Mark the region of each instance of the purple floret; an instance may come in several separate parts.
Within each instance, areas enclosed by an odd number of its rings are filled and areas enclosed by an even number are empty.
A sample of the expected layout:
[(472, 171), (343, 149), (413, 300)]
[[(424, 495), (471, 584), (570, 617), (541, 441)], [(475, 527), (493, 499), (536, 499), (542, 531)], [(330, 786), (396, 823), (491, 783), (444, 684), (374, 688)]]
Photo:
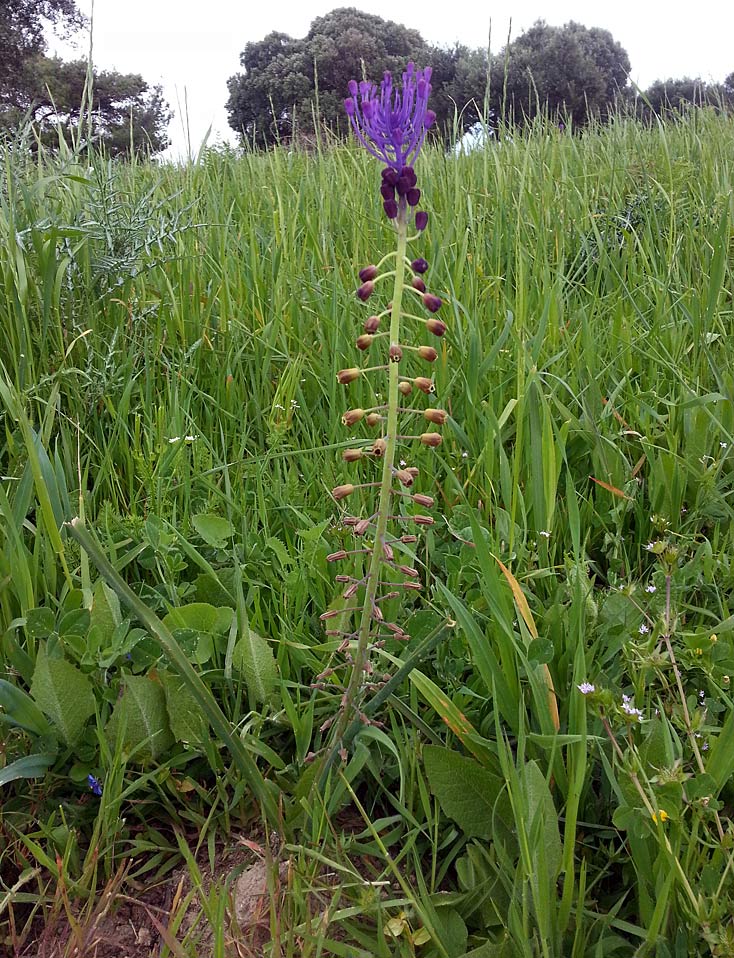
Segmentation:
[[(418, 71), (411, 61), (402, 76), (402, 85), (394, 88), (391, 74), (386, 72), (379, 88), (373, 83), (350, 81), (349, 86), (350, 95), (343, 103), (357, 138), (370, 153), (398, 174), (411, 167), (421, 149), (427, 131), (435, 121), (435, 114), (426, 107), (431, 90), (431, 67)], [(412, 182), (398, 186), (398, 191), (401, 196), (416, 184), (412, 168), (409, 175)]]

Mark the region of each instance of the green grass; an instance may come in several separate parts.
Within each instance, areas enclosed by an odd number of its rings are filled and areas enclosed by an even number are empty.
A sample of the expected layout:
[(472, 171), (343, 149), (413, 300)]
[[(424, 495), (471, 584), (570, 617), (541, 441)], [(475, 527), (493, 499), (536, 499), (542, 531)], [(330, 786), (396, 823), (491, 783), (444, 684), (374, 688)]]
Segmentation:
[[(344, 409), (374, 404), (368, 385), (338, 386), (334, 373), (352, 365), (366, 307), (355, 301), (356, 270), (392, 249), (393, 235), (379, 215), (378, 170), (368, 156), (346, 148), (245, 155), (209, 151), (187, 168), (4, 152), (0, 207), (0, 645), (4, 767), (24, 759), (39, 776), (4, 783), (0, 830), (0, 933), (11, 936), (33, 913), (52, 918), (62, 877), (67, 893), (90, 902), (131, 855), (138, 874), (164, 876), (181, 854), (174, 833), (217, 837), (260, 827), (262, 813), (283, 836), (293, 875), (280, 921), (271, 926), (270, 954), (462, 956), (645, 956), (733, 955), (732, 709), (734, 368), (729, 341), (734, 283), (734, 129), (731, 118), (700, 109), (677, 123), (647, 128), (622, 119), (573, 137), (545, 127), (464, 158), (425, 150), (418, 175), (431, 222), (414, 250), (429, 261), (431, 289), (447, 299), (442, 315), (449, 326), (435, 369), (439, 403), (450, 412), (441, 448), (417, 452), (422, 491), (437, 495), (436, 521), (416, 550), (428, 597), (401, 610), (414, 644), (386, 648), (378, 670), (394, 671), (433, 630), (452, 620), (441, 641), (414, 669), (355, 740), (350, 762), (319, 791), (308, 755), (326, 744), (321, 727), (338, 709), (339, 690), (312, 688), (337, 651), (317, 620), (338, 593), (327, 555), (352, 541), (328, 490), (351, 477), (338, 455), (354, 434), (339, 423)], [(117, 601), (63, 522), (82, 515), (117, 572), (184, 649), (246, 754), (231, 766), (223, 737), (181, 717), (198, 711), (176, 683), (176, 657), (153, 641), (159, 627)], [(39, 652), (53, 686), (75, 689), (75, 704), (52, 702), (38, 679)], [(561, 723), (557, 733), (544, 675), (547, 664)], [(106, 783), (99, 804), (87, 792), (90, 772)], [(623, 693), (644, 713), (642, 724), (621, 709)], [(576, 689), (585, 680), (598, 688), (588, 699)]]

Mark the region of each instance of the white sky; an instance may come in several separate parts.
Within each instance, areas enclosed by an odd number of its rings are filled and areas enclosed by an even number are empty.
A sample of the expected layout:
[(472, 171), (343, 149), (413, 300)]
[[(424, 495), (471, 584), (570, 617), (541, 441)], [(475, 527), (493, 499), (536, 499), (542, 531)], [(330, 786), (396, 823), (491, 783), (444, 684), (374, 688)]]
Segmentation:
[[(239, 70), (239, 55), (247, 42), (259, 40), (274, 29), (298, 38), (305, 35), (312, 20), (340, 6), (353, 6), (417, 29), (430, 44), (450, 44), (458, 40), (472, 47), (486, 46), (491, 17), (493, 51), (504, 45), (512, 17), (512, 36), (517, 36), (540, 18), (555, 26), (574, 20), (587, 26), (607, 28), (629, 53), (633, 80), (646, 88), (656, 79), (689, 75), (720, 82), (734, 70), (734, 4), (727, 0), (719, 4), (707, 3), (694, 10), (680, 0), (618, 0), (601, 4), (588, 0), (557, 0), (551, 5), (540, 0), (501, 0), (489, 5), (476, 0), (426, 0), (414, 4), (415, 20), (408, 20), (395, 11), (411, 7), (379, 0), (204, 0), (96, 0), (94, 7), (94, 61), (97, 68), (139, 73), (151, 84), (160, 83), (175, 114), (169, 132), (172, 141), (171, 156), (186, 154), (189, 142), (195, 153), (211, 125), (210, 143), (223, 140), (234, 142), (224, 105), (228, 96), (226, 80)], [(62, 56), (85, 55), (89, 39), (79, 36), (75, 51), (51, 45)], [(92, 0), (77, 0), (78, 7), (89, 16)]]

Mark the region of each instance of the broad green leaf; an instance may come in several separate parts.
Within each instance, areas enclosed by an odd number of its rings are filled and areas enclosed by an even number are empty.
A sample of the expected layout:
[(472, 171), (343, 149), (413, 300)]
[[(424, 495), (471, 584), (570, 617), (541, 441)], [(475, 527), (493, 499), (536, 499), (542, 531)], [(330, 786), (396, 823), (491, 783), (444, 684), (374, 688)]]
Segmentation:
[(228, 629), (231, 623), (233, 612), (231, 608), (227, 607), (218, 608), (207, 603), (199, 602), (173, 608), (163, 619), (163, 623), (170, 629), (189, 629), (203, 633), (223, 633)]
[(61, 658), (48, 658), (45, 644), (39, 647), (31, 688), (31, 695), (41, 710), (50, 717), (59, 730), (66, 744), (73, 746), (79, 739), (87, 721), (95, 712), (95, 701), (90, 679), (72, 664)]
[(19, 727), (38, 736), (51, 734), (51, 728), (43, 713), (28, 694), (5, 680), (0, 680), (0, 722), (13, 727)]
[(98, 647), (106, 647), (111, 644), (114, 632), (122, 619), (119, 600), (116, 595), (102, 579), (98, 579), (94, 588), (92, 606), (90, 614), (90, 627), (96, 630)]
[(250, 628), (246, 627), (244, 632), (237, 641), (233, 653), (233, 667), (243, 674), (249, 692), (256, 702), (264, 703), (270, 700), (274, 694), (278, 683), (278, 673), (276, 661), (269, 643)]
[(487, 838), (492, 837), (498, 817), (505, 813), (499, 800), (505, 783), (500, 778), (478, 764), (474, 759), (462, 756), (452, 750), (437, 746), (425, 746), (423, 753), (426, 773), (432, 793), (436, 796), (443, 811), (449, 818), (456, 822), (466, 835)]
[(148, 676), (138, 676), (128, 675), (125, 679), (125, 684), (123, 694), (116, 704), (106, 730), (111, 746), (113, 747), (119, 733), (122, 737), (123, 744), (127, 752), (134, 752), (133, 760), (143, 763), (159, 758), (174, 743), (166, 708), (166, 699), (162, 685)]
[(168, 672), (159, 673), (159, 678), (163, 687), (170, 726), (174, 738), (178, 742), (197, 744), (203, 742), (207, 733), (208, 724), (196, 700), (183, 679), (178, 676)]
[(57, 757), (56, 753), (37, 753), (21, 757), (0, 770), (0, 787), (18, 779), (42, 777), (48, 768), (53, 765)]
[(28, 636), (34, 638), (44, 638), (54, 631), (55, 623), (55, 616), (51, 609), (45, 608), (36, 608), (28, 610), (26, 617), (25, 631)]
[(549, 880), (555, 882), (560, 870), (562, 855), (562, 847), (558, 824), (558, 814), (546, 778), (535, 761), (530, 761), (524, 767), (524, 784), (527, 818), (527, 831), (529, 835), (535, 835), (538, 845), (542, 845)]
[(200, 514), (192, 517), (192, 523), (196, 531), (203, 540), (209, 545), (215, 548), (223, 548), (226, 544), (226, 540), (234, 534), (234, 528), (229, 520), (212, 514)]
[(705, 770), (712, 778), (715, 784), (714, 797), (718, 797), (719, 793), (724, 786), (734, 775), (734, 710), (731, 710), (718, 735), (709, 749)]

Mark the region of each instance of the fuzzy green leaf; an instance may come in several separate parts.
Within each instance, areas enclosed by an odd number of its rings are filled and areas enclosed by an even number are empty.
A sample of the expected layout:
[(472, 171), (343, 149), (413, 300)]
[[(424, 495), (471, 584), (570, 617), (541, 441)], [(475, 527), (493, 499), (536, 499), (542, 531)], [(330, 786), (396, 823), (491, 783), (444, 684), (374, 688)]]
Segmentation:
[(497, 818), (503, 816), (502, 801), (498, 802), (502, 792), (504, 783), (500, 778), (481, 766), (473, 759), (460, 755), (452, 750), (437, 746), (427, 746), (423, 751), (426, 773), (432, 793), (436, 796), (443, 811), (448, 817), (455, 821), (466, 835), (489, 839), (494, 832)]
[(39, 647), (31, 687), (31, 695), (41, 710), (50, 717), (59, 730), (66, 744), (72, 746), (79, 740), (87, 720), (95, 713), (95, 701), (91, 683), (88, 677), (73, 665), (62, 658), (48, 658), (45, 643)]
[(198, 744), (202, 742), (207, 734), (208, 724), (196, 700), (181, 677), (168, 672), (158, 674), (164, 690), (167, 711), (172, 733), (177, 742)]
[(123, 694), (116, 704), (106, 730), (112, 748), (119, 733), (122, 737), (123, 745), (126, 751), (134, 752), (133, 759), (143, 764), (149, 761), (158, 759), (173, 743), (173, 738), (166, 708), (166, 699), (162, 685), (148, 676), (136, 676), (128, 675), (125, 679), (125, 685)]
[(207, 514), (200, 514), (192, 517), (192, 523), (196, 531), (203, 540), (209, 545), (215, 548), (223, 548), (226, 544), (226, 540), (232, 536), (235, 530), (230, 522), (226, 519), (215, 515)]
[(233, 667), (243, 674), (250, 695), (258, 702), (263, 703), (269, 701), (274, 695), (278, 681), (278, 675), (277, 664), (271, 648), (267, 641), (251, 629), (246, 628), (244, 634), (238, 639), (233, 652)]

